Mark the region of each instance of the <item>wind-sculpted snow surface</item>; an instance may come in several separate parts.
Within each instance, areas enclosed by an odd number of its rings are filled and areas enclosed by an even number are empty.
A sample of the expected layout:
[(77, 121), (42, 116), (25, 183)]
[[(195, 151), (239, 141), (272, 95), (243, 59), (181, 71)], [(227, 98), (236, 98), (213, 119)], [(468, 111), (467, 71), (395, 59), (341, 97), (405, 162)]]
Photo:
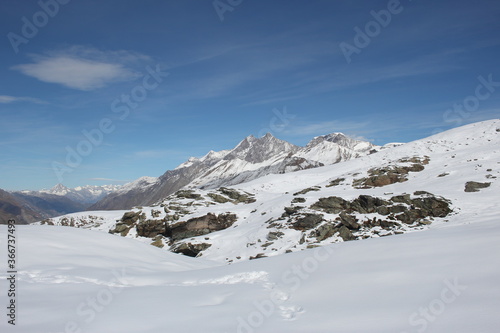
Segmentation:
[[(496, 217), (476, 216), (474, 223), (440, 228), (429, 231), (356, 242), (340, 243), (274, 257), (228, 265), (217, 264), (200, 258), (191, 258), (175, 254), (129, 239), (98, 232), (65, 227), (18, 226), (17, 235), (22, 253), (19, 265), (17, 325), (13, 328), (2, 319), (0, 327), (1, 332), (57, 332), (74, 331), (98, 333), (118, 332), (122, 333), (185, 332), (311, 332), (324, 333), (367, 332), (496, 333), (500, 324), (499, 287), (500, 267), (494, 264), (500, 259), (500, 227)], [(6, 270), (2, 262), (0, 277), (4, 281)], [(0, 226), (0, 235), (6, 235), (6, 226)], [(0, 245), (6, 244), (3, 236)]]

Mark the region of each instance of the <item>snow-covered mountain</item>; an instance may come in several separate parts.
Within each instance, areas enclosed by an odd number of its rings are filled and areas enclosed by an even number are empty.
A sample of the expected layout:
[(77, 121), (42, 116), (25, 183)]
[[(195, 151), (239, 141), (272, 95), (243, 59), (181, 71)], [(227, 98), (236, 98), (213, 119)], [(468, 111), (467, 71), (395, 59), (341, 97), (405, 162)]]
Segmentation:
[(191, 158), (173, 170), (169, 170), (159, 178), (145, 177), (125, 186), (119, 191), (113, 193), (91, 207), (96, 210), (125, 209), (139, 205), (150, 205), (184, 187), (211, 189), (223, 186), (228, 186), (250, 181), (271, 174), (278, 174), (319, 167), (367, 155), (376, 151), (381, 148), (370, 143), (352, 139), (340, 133), (336, 133), (315, 138), (305, 147), (300, 147), (276, 138), (268, 134), (261, 138), (250, 136), (241, 141), (234, 149), (216, 152), (211, 151), (201, 158)]
[(337, 163), (359, 157), (378, 150), (382, 147), (373, 146), (370, 142), (356, 140), (348, 137), (341, 133), (333, 133), (328, 135), (316, 137), (295, 155), (298, 157), (302, 157), (309, 160), (321, 161), (325, 165)]
[(393, 235), (463, 223), (482, 217), (500, 216), (500, 181), (500, 120), (491, 120), (462, 127), (427, 138), (340, 163), (291, 173), (269, 175), (236, 186), (205, 189), (196, 188), (180, 190), (152, 206), (119, 211), (78, 213), (43, 221), (43, 224), (68, 225), (99, 230), (135, 239), (176, 252), (223, 262), (232, 262), (299, 251), (309, 248), (340, 242)]

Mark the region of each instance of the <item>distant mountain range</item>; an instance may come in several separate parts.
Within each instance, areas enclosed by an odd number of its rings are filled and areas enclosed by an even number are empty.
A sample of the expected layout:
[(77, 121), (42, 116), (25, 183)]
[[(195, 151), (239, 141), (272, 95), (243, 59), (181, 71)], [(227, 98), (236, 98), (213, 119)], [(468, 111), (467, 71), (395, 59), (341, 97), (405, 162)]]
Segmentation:
[[(61, 184), (58, 184), (52, 188), (48, 190), (43, 190), (36, 192), (32, 192), (28, 191), (27, 194), (50, 194), (65, 197), (79, 203), (84, 204), (92, 204), (98, 201), (107, 195), (121, 188), (121, 185), (110, 185), (94, 186), (90, 185), (73, 188), (69, 188)], [(23, 191), (24, 194), (26, 191)]]
[(51, 217), (85, 210), (91, 205), (122, 186), (115, 185), (91, 186), (78, 187), (70, 189), (61, 184), (58, 184), (52, 188), (39, 191), (21, 191), (7, 192), (0, 189), (0, 224), (6, 223), (7, 219), (15, 219), (19, 223), (28, 223)]
[(379, 151), (382, 147), (374, 145), (368, 142), (352, 139), (341, 133), (337, 133), (316, 137), (304, 147), (300, 147), (276, 138), (269, 133), (260, 139), (249, 135), (233, 149), (216, 152), (212, 151), (200, 158), (191, 158), (173, 170), (169, 170), (159, 177), (143, 177), (118, 189), (91, 206), (89, 210), (101, 210), (128, 209), (134, 206), (145, 205), (151, 205), (162, 200), (169, 195), (184, 187), (208, 189), (239, 184), (271, 174), (279, 174), (318, 167), (348, 160)]

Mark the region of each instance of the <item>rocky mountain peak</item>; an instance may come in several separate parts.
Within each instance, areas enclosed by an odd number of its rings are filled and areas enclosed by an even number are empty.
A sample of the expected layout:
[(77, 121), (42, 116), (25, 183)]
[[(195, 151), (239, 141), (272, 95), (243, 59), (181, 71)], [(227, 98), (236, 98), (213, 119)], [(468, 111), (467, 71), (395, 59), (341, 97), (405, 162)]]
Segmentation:
[(230, 153), (225, 156), (224, 160), (229, 160), (237, 158), (252, 163), (261, 163), (271, 158), (284, 153), (288, 154), (288, 153), (297, 151), (299, 147), (285, 141), (276, 138), (269, 133), (266, 134), (266, 135), (260, 138), (255, 138), (252, 134), (239, 143)]
[(335, 142), (336, 143), (345, 141), (347, 139), (353, 140), (341, 132), (336, 132), (334, 133), (328, 134), (323, 136), (324, 139), (331, 142)]
[(58, 183), (48, 191), (49, 193), (54, 194), (59, 194), (63, 195), (69, 191), (69, 188), (60, 183)]

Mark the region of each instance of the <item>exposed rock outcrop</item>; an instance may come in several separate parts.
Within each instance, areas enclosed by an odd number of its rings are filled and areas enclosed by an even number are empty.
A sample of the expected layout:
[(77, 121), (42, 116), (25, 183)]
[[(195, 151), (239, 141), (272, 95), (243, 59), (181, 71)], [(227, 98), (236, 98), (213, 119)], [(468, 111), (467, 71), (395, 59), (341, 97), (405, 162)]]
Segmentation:
[(155, 237), (158, 235), (162, 235), (166, 233), (167, 229), (166, 223), (162, 220), (146, 220), (138, 223), (136, 227), (137, 233), (139, 236), (151, 238)]
[(399, 183), (407, 181), (409, 172), (419, 172), (423, 170), (430, 160), (428, 156), (423, 157), (418, 157), (404, 158), (397, 161), (397, 163), (410, 163), (410, 165), (394, 165), (378, 168), (373, 168), (368, 171), (368, 177), (364, 178), (356, 179), (353, 182), (353, 187), (360, 189), (366, 189), (376, 187), (381, 187), (396, 183)]
[(296, 222), (292, 224), (292, 228), (298, 230), (306, 230), (314, 228), (320, 224), (323, 220), (323, 215), (317, 214), (305, 214), (305, 216), (298, 218)]
[(194, 257), (201, 256), (201, 252), (207, 249), (213, 245), (206, 243), (200, 243), (192, 244), (194, 243), (183, 243), (177, 244), (171, 247), (170, 250), (171, 251), (176, 253), (180, 253), (187, 256)]
[(491, 184), (490, 182), (482, 183), (480, 182), (470, 181), (465, 184), (465, 192), (479, 192), (480, 189), (486, 188), (490, 186)]
[(134, 227), (139, 220), (143, 222), (146, 216), (141, 212), (130, 211), (125, 213), (124, 214), (119, 222), (116, 223), (115, 228), (110, 230), (109, 233), (114, 234), (118, 233), (122, 236), (126, 236), (130, 230)]
[(415, 198), (411, 198), (409, 194), (394, 196), (387, 201), (383, 199), (366, 195), (361, 195), (357, 198), (351, 201), (347, 201), (342, 198), (333, 196), (325, 198), (321, 198), (309, 208), (319, 210), (331, 214), (340, 214), (340, 219), (346, 227), (353, 227), (352, 220), (348, 214), (354, 213), (367, 214), (376, 213), (383, 215), (397, 214), (396, 218), (405, 223), (411, 224), (421, 219), (428, 217), (445, 217), (452, 211), (447, 200), (442, 198), (436, 197), (426, 192), (415, 192), (421, 195)]
[(170, 237), (174, 241), (204, 235), (213, 232), (229, 228), (237, 219), (237, 215), (229, 213), (216, 215), (212, 213), (208, 213), (207, 215), (190, 219), (186, 221), (178, 222), (168, 227), (166, 231), (166, 236)]
[(178, 198), (192, 199), (197, 200), (201, 200), (202, 198), (203, 197), (199, 194), (195, 193), (195, 191), (191, 190), (178, 190), (174, 195)]
[(324, 212), (332, 214), (337, 214), (344, 210), (348, 209), (350, 206), (349, 202), (345, 200), (342, 198), (334, 196), (329, 197), (325, 198), (320, 198), (318, 202), (317, 202), (311, 206), (311, 209), (324, 211)]
[(217, 190), (220, 192), (231, 199), (236, 203), (252, 203), (256, 201), (253, 195), (254, 194), (246, 193), (242, 193), (234, 189), (227, 188), (223, 187), (222, 187)]
[(337, 178), (337, 179), (330, 181), (330, 182), (327, 186), (326, 184), (327, 189), (328, 187), (332, 187), (340, 185), (344, 180), (345, 182), (345, 178)]
[(318, 186), (312, 186), (314, 187), (307, 188), (297, 192), (293, 194), (294, 196), (306, 194), (309, 192), (314, 191), (320, 191), (321, 188)]

